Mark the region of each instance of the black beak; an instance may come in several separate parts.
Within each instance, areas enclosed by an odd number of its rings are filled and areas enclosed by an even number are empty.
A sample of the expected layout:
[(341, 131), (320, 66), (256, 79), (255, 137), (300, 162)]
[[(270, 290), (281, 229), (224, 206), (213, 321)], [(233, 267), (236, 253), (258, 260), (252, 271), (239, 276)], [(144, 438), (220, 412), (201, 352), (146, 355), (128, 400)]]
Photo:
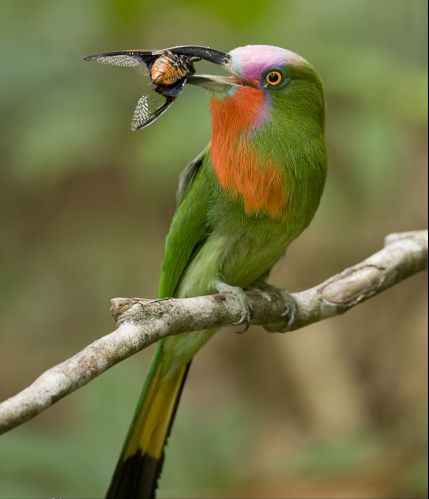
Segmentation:
[(211, 48), (199, 46), (179, 46), (167, 49), (175, 54), (187, 56), (195, 59), (195, 61), (201, 60), (205, 60), (209, 62), (223, 66), (232, 76), (225, 77), (216, 75), (189, 75), (187, 78), (187, 83), (200, 86), (210, 91), (219, 92), (226, 92), (234, 86), (255, 86), (253, 83), (246, 80), (232, 70), (231, 65), (231, 58), (229, 54)]

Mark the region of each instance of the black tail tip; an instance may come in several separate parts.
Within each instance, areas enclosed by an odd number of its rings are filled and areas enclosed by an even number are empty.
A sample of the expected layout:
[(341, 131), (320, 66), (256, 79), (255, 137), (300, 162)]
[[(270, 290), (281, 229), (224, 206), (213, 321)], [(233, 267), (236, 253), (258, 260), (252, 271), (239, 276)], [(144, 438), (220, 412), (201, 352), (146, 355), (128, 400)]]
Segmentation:
[(160, 460), (139, 451), (134, 454), (119, 462), (116, 469), (105, 499), (155, 499), (157, 486), (163, 463), (163, 455)]

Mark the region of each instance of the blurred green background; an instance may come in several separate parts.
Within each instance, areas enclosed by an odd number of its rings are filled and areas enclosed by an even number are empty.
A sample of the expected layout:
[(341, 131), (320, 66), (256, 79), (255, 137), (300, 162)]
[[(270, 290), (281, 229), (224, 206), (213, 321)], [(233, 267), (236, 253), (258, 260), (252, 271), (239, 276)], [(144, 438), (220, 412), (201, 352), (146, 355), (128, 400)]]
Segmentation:
[[(331, 167), (323, 202), (311, 227), (292, 247), (273, 273), (272, 282), (300, 291), (378, 250), (388, 232), (426, 228), (427, 222), (427, 2), (423, 0), (181, 0), (157, 2), (138, 0), (0, 0), (1, 218), (1, 399), (27, 386), (38, 374), (114, 328), (109, 312), (109, 299), (114, 296), (155, 297), (164, 238), (174, 209), (175, 188), (179, 172), (207, 143), (210, 131), (207, 96), (195, 88), (187, 88), (172, 110), (150, 128), (134, 134), (129, 131), (130, 116), (144, 86), (138, 74), (130, 70), (84, 64), (81, 57), (90, 53), (127, 48), (159, 48), (180, 44), (202, 44), (225, 50), (249, 43), (277, 44), (301, 53), (319, 69), (326, 86)], [(269, 335), (255, 328), (240, 336), (224, 329), (203, 350), (193, 365), (169, 446), (159, 496), (224, 498), (427, 497), (427, 310), (426, 275), (419, 275), (339, 318), (320, 323), (289, 335)], [(28, 423), (0, 438), (0, 496), (4, 498), (102, 497), (110, 479), (138, 397), (152, 350), (134, 356)]]

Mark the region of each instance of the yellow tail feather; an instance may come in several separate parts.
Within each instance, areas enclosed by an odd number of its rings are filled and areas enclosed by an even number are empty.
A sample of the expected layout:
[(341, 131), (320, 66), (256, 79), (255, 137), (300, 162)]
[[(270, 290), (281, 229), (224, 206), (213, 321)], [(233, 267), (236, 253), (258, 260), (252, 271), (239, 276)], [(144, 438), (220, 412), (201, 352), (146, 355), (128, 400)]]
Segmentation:
[(162, 348), (161, 344), (152, 362), (137, 410), (118, 463), (106, 499), (153, 499), (162, 466), (163, 452), (173, 421), (190, 363), (179, 370), (172, 376), (166, 378), (163, 362)]
[(169, 431), (184, 381), (188, 368), (186, 366), (171, 378), (167, 379), (161, 379), (162, 363), (159, 363), (148, 387), (136, 421), (123, 452), (122, 458), (125, 459), (139, 450), (142, 454), (146, 453), (155, 459), (160, 459), (164, 448), (165, 441), (168, 436)]

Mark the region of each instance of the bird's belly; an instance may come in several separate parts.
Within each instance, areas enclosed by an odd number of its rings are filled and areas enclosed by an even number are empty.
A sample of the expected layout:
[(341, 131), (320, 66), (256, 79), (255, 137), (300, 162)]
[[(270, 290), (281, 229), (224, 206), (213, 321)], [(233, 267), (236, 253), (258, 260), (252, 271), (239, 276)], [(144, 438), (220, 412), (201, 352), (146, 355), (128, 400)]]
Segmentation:
[(245, 288), (253, 284), (266, 274), (285, 252), (289, 241), (286, 231), (282, 233), (275, 232), (270, 234), (269, 231), (262, 233), (255, 233), (249, 232), (239, 235), (232, 243), (227, 256), (223, 262), (222, 267), (222, 275), (225, 282), (231, 285)]
[(274, 234), (267, 231), (262, 233), (249, 230), (244, 230), (229, 234), (220, 231), (212, 233), (205, 242), (184, 273), (179, 289), (179, 296), (183, 297), (201, 295), (214, 292), (214, 284), (217, 279), (221, 279), (228, 284), (245, 288), (251, 285), (265, 274), (282, 255), (285, 251), (288, 243), (287, 233), (279, 234), (276, 230)]

